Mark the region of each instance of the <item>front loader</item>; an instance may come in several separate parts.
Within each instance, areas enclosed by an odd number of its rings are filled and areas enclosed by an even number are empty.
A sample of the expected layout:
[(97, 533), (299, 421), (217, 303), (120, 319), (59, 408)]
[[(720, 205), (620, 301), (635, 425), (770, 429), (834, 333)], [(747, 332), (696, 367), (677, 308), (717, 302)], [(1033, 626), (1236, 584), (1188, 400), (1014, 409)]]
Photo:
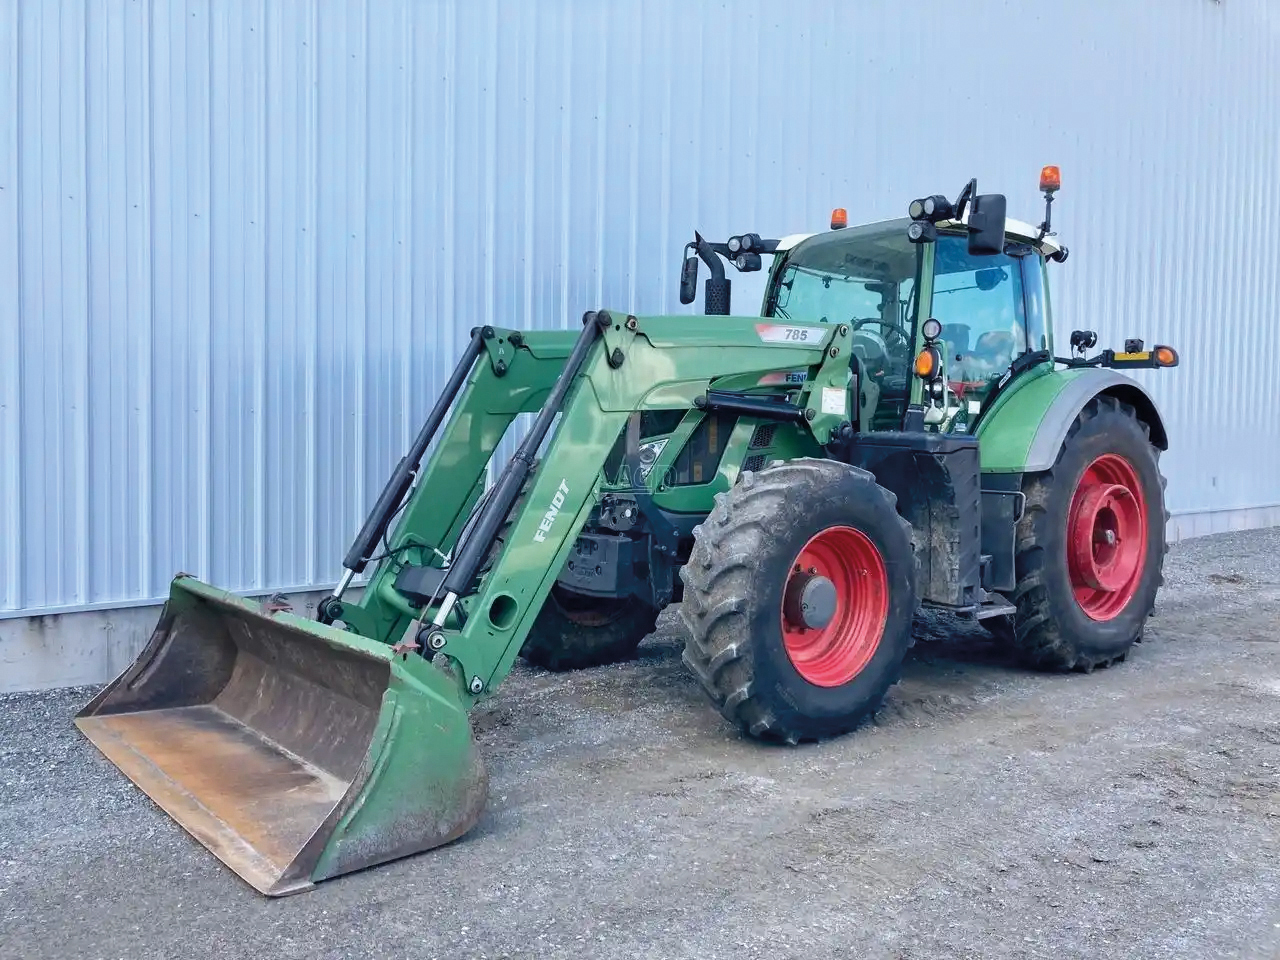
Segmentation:
[[(409, 453), (400, 462), (344, 561), (345, 576), (310, 621), (276, 603), (245, 600), (179, 574), (150, 641), (135, 662), (78, 714), (78, 727), (153, 800), (256, 889), (271, 896), (452, 841), (474, 826), (486, 801), (487, 777), (468, 722), (469, 708), (495, 693), (518, 656), (550, 669), (579, 668), (628, 658), (666, 604), (677, 603), (688, 630), (684, 659), (723, 715), (753, 737), (790, 743), (845, 734), (873, 713), (898, 675), (921, 604), (981, 621), (1032, 667), (1085, 671), (1123, 659), (1152, 611), (1165, 552), (1163, 486), (1157, 460), (1168, 441), (1163, 423), (1144, 387), (1118, 370), (1176, 365), (1175, 351), (1136, 342), (1086, 358), (1097, 336), (1076, 330), (1069, 358), (1053, 355), (1047, 269), (1067, 256), (1044, 222), (1038, 229), (1006, 219), (1002, 195), (979, 195), (972, 181), (954, 203), (939, 194), (911, 204), (910, 219), (848, 228), (839, 210), (830, 231), (772, 241), (748, 233), (717, 244), (695, 236), (682, 269), (681, 300), (694, 301), (699, 263), (709, 266), (702, 316), (646, 317), (592, 310), (576, 332), (477, 328)], [(743, 271), (760, 269), (773, 258), (761, 316), (734, 316), (723, 260)], [(492, 486), (485, 484), (490, 457), (520, 414), (535, 414), (533, 425)], [(1052, 201), (1057, 170), (1047, 167), (1041, 184)], [(359, 600), (346, 597), (356, 577), (369, 573)]]

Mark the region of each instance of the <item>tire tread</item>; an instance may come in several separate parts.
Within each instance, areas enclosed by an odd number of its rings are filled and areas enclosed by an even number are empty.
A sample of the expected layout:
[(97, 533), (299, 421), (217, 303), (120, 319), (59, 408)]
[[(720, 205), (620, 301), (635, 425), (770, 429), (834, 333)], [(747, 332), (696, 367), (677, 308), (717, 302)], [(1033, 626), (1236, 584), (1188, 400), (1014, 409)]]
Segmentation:
[[(767, 508), (766, 516), (802, 489), (816, 497), (849, 470), (868, 483), (896, 509), (896, 496), (876, 484), (872, 473), (834, 461), (804, 458), (780, 463), (757, 471), (743, 471), (737, 484), (718, 496), (705, 522), (695, 529), (694, 544), (688, 563), (680, 570), (685, 589), (679, 612), (689, 633), (682, 658), (702, 684), (720, 713), (730, 722), (757, 739), (793, 744), (805, 739), (818, 739), (810, 731), (786, 727), (757, 693), (747, 661), (748, 604), (735, 589), (750, 583), (759, 563), (759, 551), (751, 538), (769, 535), (758, 512)], [(871, 717), (901, 672), (895, 669), (860, 714), (823, 732), (823, 736), (847, 732)], [(911, 524), (897, 516), (910, 543)]]

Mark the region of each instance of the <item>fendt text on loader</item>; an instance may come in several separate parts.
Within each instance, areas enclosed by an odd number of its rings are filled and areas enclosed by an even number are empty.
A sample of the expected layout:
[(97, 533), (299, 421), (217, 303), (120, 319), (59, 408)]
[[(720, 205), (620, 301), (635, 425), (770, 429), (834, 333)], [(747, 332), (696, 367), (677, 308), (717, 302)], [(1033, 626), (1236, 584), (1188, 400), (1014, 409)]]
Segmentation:
[[(1095, 353), (1096, 333), (1072, 332), (1068, 357), (1054, 355), (1048, 276), (1068, 255), (1049, 228), (1058, 169), (1044, 168), (1045, 219), (1039, 228), (1005, 218), (1006, 198), (967, 185), (953, 202), (941, 194), (913, 202), (905, 219), (848, 228), (838, 209), (828, 231), (771, 241), (748, 233), (715, 244), (695, 235), (682, 261), (681, 302), (695, 301), (700, 264), (707, 266), (703, 315), (637, 317), (602, 309), (585, 313), (580, 331), (477, 328), (410, 450), (399, 463), (344, 560), (345, 576), (311, 619), (178, 575), (146, 649), (76, 717), (81, 731), (147, 795), (257, 890), (272, 896), (452, 841), (471, 829), (486, 802), (487, 776), (472, 735), (468, 709), (496, 693), (517, 657), (556, 671), (627, 659), (667, 605), (677, 603), (688, 634), (683, 658), (722, 714), (752, 737), (790, 743), (843, 735), (872, 714), (898, 677), (921, 605), (981, 621), (1030, 667), (1086, 671), (1124, 659), (1153, 611), (1166, 548), (1161, 454), (1169, 439), (1149, 392), (1123, 370), (1177, 366), (1174, 349), (1137, 340)], [(733, 316), (727, 267), (758, 271), (772, 259), (760, 316)], [(514, 455), (488, 485), (488, 461), (519, 415), (537, 415)], [(350, 587), (368, 573), (358, 600)]]

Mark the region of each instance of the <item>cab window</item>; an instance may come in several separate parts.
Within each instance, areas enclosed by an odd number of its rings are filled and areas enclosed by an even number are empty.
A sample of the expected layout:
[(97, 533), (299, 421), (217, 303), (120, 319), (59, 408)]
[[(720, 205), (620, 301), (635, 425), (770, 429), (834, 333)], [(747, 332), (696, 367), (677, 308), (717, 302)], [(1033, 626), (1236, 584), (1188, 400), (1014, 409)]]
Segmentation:
[(1019, 260), (1006, 255), (973, 257), (969, 255), (965, 236), (943, 235), (937, 239), (932, 314), (942, 325), (942, 339), (946, 345), (948, 381), (960, 399), (981, 400), (1014, 360), (1029, 350), (1022, 275)]

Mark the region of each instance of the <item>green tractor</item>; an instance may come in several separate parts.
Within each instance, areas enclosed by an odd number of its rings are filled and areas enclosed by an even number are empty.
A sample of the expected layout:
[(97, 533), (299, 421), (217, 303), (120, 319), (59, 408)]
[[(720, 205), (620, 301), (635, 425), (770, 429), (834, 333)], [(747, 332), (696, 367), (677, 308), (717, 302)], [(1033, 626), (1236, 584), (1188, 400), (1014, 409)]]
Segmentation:
[[(685, 250), (680, 299), (694, 301), (700, 264), (708, 266), (703, 315), (646, 317), (591, 310), (577, 332), (479, 328), (344, 560), (345, 576), (311, 619), (177, 576), (148, 647), (76, 717), (83, 733), (165, 811), (259, 891), (273, 896), (454, 840), (476, 823), (487, 797), (487, 775), (472, 737), (468, 708), (495, 694), (518, 656), (556, 671), (627, 659), (666, 605), (676, 603), (689, 632), (683, 658), (723, 715), (752, 737), (791, 743), (845, 734), (871, 715), (899, 675), (921, 605), (986, 623), (1032, 668), (1085, 671), (1124, 659), (1152, 613), (1165, 553), (1164, 483), (1157, 464), (1168, 433), (1147, 391), (1119, 370), (1177, 365), (1175, 350), (1136, 341), (1086, 357), (1097, 336), (1075, 331), (1069, 357), (1054, 356), (1047, 273), (1068, 257), (1049, 229), (1057, 169), (1045, 168), (1046, 215), (1040, 228), (1006, 219), (1003, 195), (979, 195), (972, 180), (954, 202), (939, 194), (910, 204), (910, 218), (849, 228), (838, 210), (828, 232), (769, 241), (751, 233), (714, 244), (697, 235)], [(726, 266), (757, 271), (772, 258), (761, 316), (733, 316)], [(536, 418), (493, 485), (486, 483), (488, 461), (520, 414)], [(348, 588), (372, 567), (358, 600)]]

